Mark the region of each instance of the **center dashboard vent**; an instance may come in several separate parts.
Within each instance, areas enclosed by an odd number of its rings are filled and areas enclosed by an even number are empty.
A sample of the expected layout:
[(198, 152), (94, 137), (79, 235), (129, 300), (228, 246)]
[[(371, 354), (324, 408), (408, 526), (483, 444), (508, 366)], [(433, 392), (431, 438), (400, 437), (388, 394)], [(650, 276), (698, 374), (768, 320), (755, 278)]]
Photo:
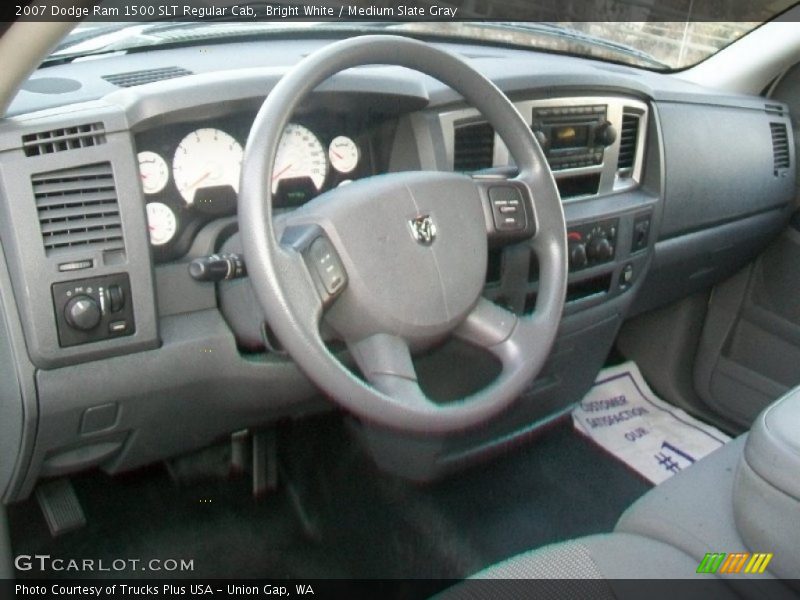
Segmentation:
[(102, 76), (102, 78), (110, 83), (119, 87), (128, 88), (164, 80), (186, 76), (193, 74), (192, 71), (176, 66), (169, 67), (141, 70), (120, 73)]
[(22, 140), (23, 151), (26, 156), (30, 157), (77, 149), (103, 144), (106, 140), (104, 127), (101, 122), (61, 128), (23, 135)]
[(773, 152), (773, 160), (774, 174), (777, 176), (781, 170), (790, 168), (790, 163), (789, 142), (788, 138), (787, 127), (785, 123), (770, 122), (770, 126)]
[(454, 162), (453, 167), (455, 171), (470, 172), (493, 167), (495, 131), (489, 123), (482, 122), (456, 126), (454, 134)]
[(624, 111), (622, 120), (618, 161), (618, 170), (626, 174), (631, 174), (635, 161), (641, 116), (638, 114)]
[(59, 249), (81, 246), (89, 246), (105, 250), (125, 249), (117, 196), (112, 167), (109, 162), (105, 162), (33, 175), (31, 180), (45, 252), (48, 256)]

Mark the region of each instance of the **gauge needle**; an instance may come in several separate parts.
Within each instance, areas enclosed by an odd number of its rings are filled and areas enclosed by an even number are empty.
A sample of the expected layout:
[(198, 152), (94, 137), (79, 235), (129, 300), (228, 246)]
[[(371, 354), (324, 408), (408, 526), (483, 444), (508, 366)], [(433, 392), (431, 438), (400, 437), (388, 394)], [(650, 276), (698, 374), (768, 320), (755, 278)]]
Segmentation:
[(196, 187), (211, 175), (211, 171), (207, 171), (191, 184), (187, 187), (187, 189), (191, 189)]
[(276, 173), (272, 176), (272, 181), (274, 181), (277, 179), (292, 167), (293, 166), (291, 163)]
[(339, 153), (332, 149), (331, 148), (331, 152), (336, 158), (341, 159), (343, 158), (343, 156), (339, 154)]

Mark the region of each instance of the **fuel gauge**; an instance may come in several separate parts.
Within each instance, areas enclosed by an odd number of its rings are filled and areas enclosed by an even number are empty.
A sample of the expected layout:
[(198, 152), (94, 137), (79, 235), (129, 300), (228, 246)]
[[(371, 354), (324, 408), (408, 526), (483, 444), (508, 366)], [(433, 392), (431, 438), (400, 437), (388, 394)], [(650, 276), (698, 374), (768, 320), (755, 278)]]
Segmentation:
[(175, 214), (169, 206), (159, 202), (151, 202), (146, 205), (146, 210), (150, 241), (153, 246), (160, 246), (169, 242), (174, 236), (177, 230), (177, 220)]

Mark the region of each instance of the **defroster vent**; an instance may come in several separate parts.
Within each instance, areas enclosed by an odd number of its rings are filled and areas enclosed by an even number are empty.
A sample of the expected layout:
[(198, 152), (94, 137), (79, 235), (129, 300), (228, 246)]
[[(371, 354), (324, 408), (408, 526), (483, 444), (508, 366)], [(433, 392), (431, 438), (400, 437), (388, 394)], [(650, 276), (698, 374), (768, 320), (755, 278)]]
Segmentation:
[(490, 124), (484, 122), (461, 125), (455, 128), (454, 145), (454, 171), (470, 172), (493, 167), (495, 131)]
[(88, 246), (104, 250), (124, 249), (124, 244), (117, 196), (111, 163), (105, 162), (33, 175), (31, 181), (46, 255), (65, 248)]
[(191, 75), (192, 71), (175, 66), (126, 72), (106, 75), (101, 78), (119, 87), (133, 87), (158, 81)]

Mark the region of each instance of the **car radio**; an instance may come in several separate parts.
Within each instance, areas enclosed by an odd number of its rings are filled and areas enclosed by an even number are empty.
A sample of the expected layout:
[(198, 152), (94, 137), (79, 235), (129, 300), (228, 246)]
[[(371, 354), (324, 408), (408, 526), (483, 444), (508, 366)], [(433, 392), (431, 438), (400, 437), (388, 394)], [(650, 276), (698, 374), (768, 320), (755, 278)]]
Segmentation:
[(607, 105), (574, 106), (533, 108), (531, 126), (550, 164), (551, 168), (555, 169), (587, 167), (602, 164), (604, 148), (613, 144), (617, 137), (616, 129), (607, 119)]

